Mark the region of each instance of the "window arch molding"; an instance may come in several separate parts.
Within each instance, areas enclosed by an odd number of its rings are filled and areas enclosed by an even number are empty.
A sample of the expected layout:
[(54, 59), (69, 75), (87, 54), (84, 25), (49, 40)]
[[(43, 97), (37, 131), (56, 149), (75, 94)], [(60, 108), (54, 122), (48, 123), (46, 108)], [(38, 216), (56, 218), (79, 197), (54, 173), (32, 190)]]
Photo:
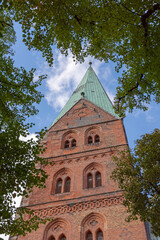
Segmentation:
[[(60, 193), (71, 192), (72, 189), (73, 175), (71, 170), (67, 168), (63, 168), (59, 170), (54, 174), (53, 179), (52, 185), (51, 194), (56, 194)], [(61, 192), (58, 192), (56, 191), (57, 187), (57, 185), (60, 178), (62, 181)], [(69, 178), (70, 180), (70, 184), (69, 182), (67, 183), (71, 185), (69, 186), (67, 186), (70, 191), (65, 191), (65, 186), (66, 182)]]
[(43, 240), (50, 240), (50, 239), (52, 236), (57, 240), (61, 239), (62, 236), (65, 236), (67, 240), (70, 240), (70, 224), (67, 220), (60, 218), (56, 218), (58, 219), (55, 219), (47, 225), (44, 231)]
[(78, 135), (77, 131), (73, 130), (71, 130), (66, 132), (65, 132), (62, 137), (61, 146), (62, 149), (72, 148), (77, 146), (78, 140)]
[(97, 237), (97, 233), (101, 231), (103, 235), (103, 240), (106, 240), (105, 236), (106, 234), (105, 235), (104, 222), (106, 225), (106, 218), (104, 217), (105, 216), (96, 212), (92, 213), (91, 213), (84, 218), (81, 223), (81, 240), (86, 240), (87, 233), (90, 232), (91, 232), (93, 236), (93, 240), (94, 239), (98, 240), (95, 238)]
[[(103, 175), (103, 169), (102, 165), (96, 162), (93, 162), (91, 163), (84, 168), (83, 173), (83, 188), (86, 189), (88, 188), (88, 175), (89, 177), (91, 173), (93, 181), (93, 185), (92, 188), (98, 187), (101, 186), (105, 185), (103, 183), (104, 176), (103, 178), (104, 173)], [(98, 184), (97, 186), (96, 181), (96, 177), (99, 173), (100, 174), (100, 178), (102, 179), (98, 180), (102, 183), (100, 185)]]
[(102, 138), (101, 136), (102, 134), (101, 135), (102, 130), (100, 126), (95, 126), (88, 128), (85, 132), (85, 139), (84, 141), (86, 145), (91, 144), (96, 144), (101, 142)]

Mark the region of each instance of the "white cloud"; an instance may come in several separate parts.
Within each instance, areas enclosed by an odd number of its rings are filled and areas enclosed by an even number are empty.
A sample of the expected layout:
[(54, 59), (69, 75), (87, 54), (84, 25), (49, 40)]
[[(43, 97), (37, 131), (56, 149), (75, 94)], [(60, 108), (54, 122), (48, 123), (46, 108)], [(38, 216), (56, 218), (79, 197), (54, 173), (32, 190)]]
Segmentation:
[(156, 103), (152, 102), (148, 105), (147, 104), (148, 110), (144, 111), (139, 109), (135, 109), (132, 114), (134, 114), (132, 115), (136, 118), (142, 118), (140, 119), (144, 118), (147, 123), (152, 123), (157, 121), (158, 120), (158, 116), (157, 113), (159, 109), (159, 107)]
[(154, 120), (154, 118), (151, 111), (150, 112), (150, 108), (146, 113), (145, 115), (146, 117), (146, 121), (149, 122), (153, 122)]
[(8, 234), (7, 236), (3, 234), (0, 234), (0, 238), (2, 238), (4, 240), (8, 240), (9, 238)]
[[(101, 81), (107, 81), (109, 84), (112, 79), (112, 73), (111, 68), (102, 62), (101, 62), (90, 57), (86, 58), (86, 59), (85, 63), (81, 64), (80, 63), (76, 63), (73, 61), (73, 57), (71, 53), (66, 57), (59, 52), (57, 51), (55, 55), (55, 61), (53, 65), (53, 67), (49, 67), (47, 63), (42, 63), (39, 67), (40, 70), (37, 73), (38, 75), (47, 73), (48, 76), (46, 80), (45, 99), (46, 99), (48, 104), (52, 106), (55, 110), (60, 111), (60, 110), (65, 104), (79, 83), (82, 79), (85, 73), (89, 66), (89, 63), (91, 60), (93, 68), (96, 73)], [(111, 100), (113, 101), (114, 97), (113, 92), (109, 91), (108, 91), (105, 86), (105, 89)]]
[(22, 141), (26, 141), (32, 139), (35, 141), (37, 140), (36, 135), (35, 133), (30, 134), (30, 132), (26, 137), (22, 136), (20, 136), (20, 140)]

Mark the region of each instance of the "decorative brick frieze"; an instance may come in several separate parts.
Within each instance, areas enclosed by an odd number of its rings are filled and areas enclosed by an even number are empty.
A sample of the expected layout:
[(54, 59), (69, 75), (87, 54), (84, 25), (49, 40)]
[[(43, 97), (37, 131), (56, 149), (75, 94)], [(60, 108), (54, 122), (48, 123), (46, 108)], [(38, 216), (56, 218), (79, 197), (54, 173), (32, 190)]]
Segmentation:
[(82, 202), (78, 203), (66, 204), (61, 206), (46, 208), (38, 210), (34, 210), (34, 214), (30, 216), (32, 217), (36, 215), (41, 218), (51, 217), (52, 216), (57, 215), (61, 215), (67, 213), (71, 213), (83, 211), (90, 209), (93, 209), (105, 207), (109, 206), (122, 204), (124, 199), (122, 195), (120, 196), (109, 197), (105, 198), (99, 199), (87, 201)]

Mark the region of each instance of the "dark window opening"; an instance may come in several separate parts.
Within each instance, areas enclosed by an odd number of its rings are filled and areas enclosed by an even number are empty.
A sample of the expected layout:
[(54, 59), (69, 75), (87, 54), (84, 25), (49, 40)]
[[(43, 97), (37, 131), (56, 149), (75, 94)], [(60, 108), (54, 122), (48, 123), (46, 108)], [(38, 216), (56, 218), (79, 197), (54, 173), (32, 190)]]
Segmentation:
[(91, 136), (89, 136), (88, 139), (88, 144), (94, 143), (93, 142), (93, 140)]
[(95, 176), (95, 186), (98, 187), (102, 185), (101, 182), (101, 173), (99, 172), (97, 172)]
[(87, 176), (87, 188), (93, 188), (93, 177), (91, 173), (90, 172)]
[(65, 142), (65, 146), (63, 147), (68, 148), (69, 148), (69, 141), (67, 139)]
[(97, 134), (95, 137), (95, 143), (96, 143), (100, 142), (100, 138)]
[(63, 235), (58, 239), (61, 240), (66, 240), (66, 239), (65, 235)]
[(91, 232), (89, 231), (86, 235), (86, 240), (93, 240), (93, 237)]
[(51, 238), (50, 236), (48, 240), (55, 240), (55, 239), (52, 235)]
[(103, 240), (103, 233), (100, 229), (97, 233), (96, 238), (96, 240)]
[(65, 192), (70, 192), (70, 189), (71, 179), (68, 177), (65, 182), (64, 191)]
[(77, 140), (73, 139), (71, 145), (72, 147), (76, 147), (76, 141)]
[(56, 194), (61, 193), (62, 187), (62, 179), (60, 179), (62, 178), (58, 179), (56, 187)]

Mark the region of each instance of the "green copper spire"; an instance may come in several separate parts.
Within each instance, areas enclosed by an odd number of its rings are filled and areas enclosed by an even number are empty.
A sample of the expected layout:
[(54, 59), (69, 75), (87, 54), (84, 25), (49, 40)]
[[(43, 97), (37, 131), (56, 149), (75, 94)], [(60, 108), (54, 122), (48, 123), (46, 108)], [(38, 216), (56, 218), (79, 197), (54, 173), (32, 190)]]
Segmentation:
[(95, 105), (99, 107), (103, 110), (109, 113), (117, 118), (119, 118), (119, 117), (114, 111), (113, 106), (108, 96), (102, 86), (99, 80), (91, 66), (91, 63), (90, 66), (87, 71), (83, 78), (74, 92), (64, 107), (56, 118), (53, 122), (50, 127), (53, 125), (67, 112), (81, 99), (83, 98), (91, 102)]

